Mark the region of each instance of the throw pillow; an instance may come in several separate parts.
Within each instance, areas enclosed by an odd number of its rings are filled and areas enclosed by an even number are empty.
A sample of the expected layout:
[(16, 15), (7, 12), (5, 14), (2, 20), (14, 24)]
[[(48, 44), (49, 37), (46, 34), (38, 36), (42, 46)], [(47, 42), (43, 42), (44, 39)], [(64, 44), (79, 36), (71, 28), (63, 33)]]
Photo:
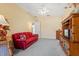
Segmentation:
[(21, 36), (20, 34), (20, 39), (23, 40), (27, 39), (26, 38), (26, 36), (22, 34)]

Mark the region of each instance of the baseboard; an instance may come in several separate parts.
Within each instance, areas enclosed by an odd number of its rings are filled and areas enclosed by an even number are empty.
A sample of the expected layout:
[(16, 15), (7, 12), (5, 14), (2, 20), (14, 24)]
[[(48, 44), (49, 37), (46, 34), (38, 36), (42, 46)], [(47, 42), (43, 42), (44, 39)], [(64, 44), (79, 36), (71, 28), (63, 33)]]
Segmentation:
[(56, 40), (56, 38), (38, 38), (41, 39), (49, 39)]

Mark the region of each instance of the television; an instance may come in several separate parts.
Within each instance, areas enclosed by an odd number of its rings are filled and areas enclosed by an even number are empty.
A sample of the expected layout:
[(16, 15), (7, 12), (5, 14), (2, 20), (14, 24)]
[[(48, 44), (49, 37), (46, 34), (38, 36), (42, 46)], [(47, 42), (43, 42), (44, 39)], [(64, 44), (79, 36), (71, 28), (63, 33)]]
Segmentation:
[(69, 40), (70, 36), (70, 30), (68, 29), (64, 29), (64, 37), (68, 38)]

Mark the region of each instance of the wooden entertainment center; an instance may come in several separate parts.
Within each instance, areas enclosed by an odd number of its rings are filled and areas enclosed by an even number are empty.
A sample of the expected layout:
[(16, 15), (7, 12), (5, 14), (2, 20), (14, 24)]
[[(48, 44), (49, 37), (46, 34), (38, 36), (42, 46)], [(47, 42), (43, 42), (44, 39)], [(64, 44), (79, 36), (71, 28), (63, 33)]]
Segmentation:
[(70, 16), (62, 21), (62, 33), (61, 31), (62, 35), (61, 33), (60, 37), (59, 41), (60, 39), (60, 45), (61, 45), (63, 49), (66, 54), (66, 55), (71, 56), (79, 56), (79, 13), (72, 13)]

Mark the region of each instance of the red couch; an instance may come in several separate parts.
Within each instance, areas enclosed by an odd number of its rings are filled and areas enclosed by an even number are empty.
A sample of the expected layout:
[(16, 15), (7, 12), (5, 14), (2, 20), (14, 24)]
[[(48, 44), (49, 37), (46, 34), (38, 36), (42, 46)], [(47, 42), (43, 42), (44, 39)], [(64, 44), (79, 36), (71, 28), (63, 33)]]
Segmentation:
[(12, 35), (12, 36), (14, 43), (15, 48), (19, 48), (24, 49), (28, 47), (38, 40), (38, 34), (33, 34), (30, 32), (22, 32), (20, 33), (16, 33)]

